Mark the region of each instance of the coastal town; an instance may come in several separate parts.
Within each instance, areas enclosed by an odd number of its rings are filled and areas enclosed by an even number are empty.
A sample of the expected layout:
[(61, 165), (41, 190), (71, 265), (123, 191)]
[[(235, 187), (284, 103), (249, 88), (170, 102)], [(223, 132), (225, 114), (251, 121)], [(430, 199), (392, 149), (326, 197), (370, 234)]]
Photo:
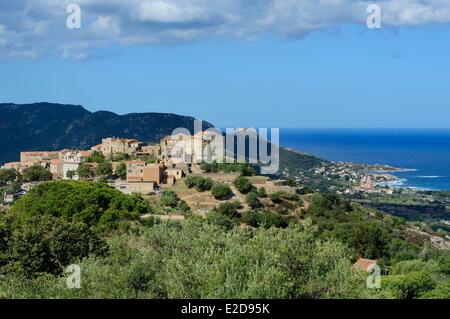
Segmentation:
[[(295, 170), (288, 166), (284, 167), (280, 175), (285, 179), (292, 179), (300, 184), (307, 185), (311, 183), (315, 185), (324, 185), (327, 190), (336, 192), (338, 194), (354, 195), (357, 194), (385, 194), (392, 195), (394, 191), (402, 186), (402, 180), (391, 173), (404, 171), (404, 169), (381, 164), (364, 164), (348, 162), (341, 162), (321, 160), (313, 167), (307, 170)], [(287, 149), (292, 153), (311, 157), (312, 155), (300, 152), (293, 149)]]

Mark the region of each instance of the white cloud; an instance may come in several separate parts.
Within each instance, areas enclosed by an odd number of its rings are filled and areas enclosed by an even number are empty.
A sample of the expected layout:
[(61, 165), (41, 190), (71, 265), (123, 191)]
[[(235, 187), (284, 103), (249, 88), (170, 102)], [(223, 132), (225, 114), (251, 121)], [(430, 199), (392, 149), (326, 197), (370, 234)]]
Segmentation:
[(102, 38), (115, 38), (119, 37), (121, 32), (119, 23), (112, 17), (108, 16), (99, 16), (90, 26), (90, 30), (92, 34), (93, 35)]
[[(250, 38), (269, 33), (279, 37), (300, 37), (316, 30), (339, 27), (344, 24), (365, 24), (367, 16), (366, 9), (369, 4), (374, 2), (381, 5), (383, 27), (396, 26), (415, 26), (431, 23), (450, 23), (450, 0), (389, 0), (373, 1), (351, 0), (126, 0), (13, 0), (0, 2), (0, 58), (15, 57), (34, 58), (44, 54), (57, 54), (69, 58), (86, 58), (91, 49), (104, 46), (114, 42), (127, 44), (134, 43), (164, 43), (194, 41), (218, 36)], [(66, 6), (71, 3), (78, 4), (82, 10), (82, 29), (66, 29)]]

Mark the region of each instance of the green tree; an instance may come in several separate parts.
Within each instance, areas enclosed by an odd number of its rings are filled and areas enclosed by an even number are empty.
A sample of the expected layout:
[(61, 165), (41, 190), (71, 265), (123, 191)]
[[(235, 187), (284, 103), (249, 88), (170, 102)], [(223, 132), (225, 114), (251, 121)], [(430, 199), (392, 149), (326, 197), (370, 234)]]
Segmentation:
[(238, 217), (239, 215), (238, 208), (239, 210), (240, 204), (238, 201), (233, 201), (231, 202), (227, 202), (219, 204), (219, 206), (214, 210), (218, 213), (221, 214), (230, 218)]
[(272, 202), (277, 204), (281, 203), (284, 197), (284, 194), (281, 192), (274, 192), (272, 193), (271, 193), (269, 197)]
[(255, 211), (250, 211), (242, 214), (241, 219), (242, 222), (250, 226), (255, 227), (259, 227), (259, 213)]
[(101, 162), (103, 163), (99, 163), (96, 169), (96, 174), (99, 176), (110, 176), (114, 173), (113, 172), (112, 166), (110, 162)]
[(174, 191), (170, 190), (165, 190), (167, 191), (164, 191), (160, 199), (160, 204), (165, 207), (169, 207), (173, 208), (176, 207), (179, 200), (177, 195)]
[(15, 181), (17, 178), (18, 177), (17, 172), (15, 169), (0, 169), (0, 185)]
[(9, 256), (8, 257), (8, 262), (15, 267), (19, 266), (29, 277), (37, 273), (44, 272), (55, 274), (61, 274), (64, 267), (72, 263), (90, 255), (105, 255), (107, 247), (106, 243), (102, 240), (84, 224), (80, 223), (70, 223), (60, 218), (56, 218), (48, 215), (39, 215), (32, 218), (23, 223), (14, 223), (9, 236), (8, 245)]
[(278, 228), (283, 227), (281, 228), (287, 227), (287, 224), (285, 220), (278, 214), (270, 212), (265, 211), (258, 215), (258, 224), (262, 227), (267, 228), (276, 227)]
[(234, 184), (238, 191), (242, 193), (242, 194), (246, 194), (256, 189), (247, 177), (240, 176), (235, 179)]
[(204, 178), (200, 176), (196, 176), (192, 175), (185, 178), (185, 184), (188, 188), (192, 188), (195, 187), (197, 191), (201, 192), (211, 190), (212, 187), (214, 183), (213, 183), (212, 179), (208, 178)]
[(103, 163), (105, 160), (104, 155), (97, 151), (93, 151), (91, 155), (88, 160), (90, 162), (99, 163)]
[(214, 211), (210, 211), (207, 215), (206, 219), (208, 223), (221, 227), (227, 230), (231, 229), (234, 227), (234, 223), (232, 219), (229, 217), (221, 213)]
[(91, 177), (92, 177), (92, 173), (91, 169), (88, 165), (84, 164), (82, 164), (78, 167), (77, 171), (77, 175), (81, 178), (83, 179), (87, 179)]
[(212, 187), (214, 183), (213, 183), (212, 179), (208, 178), (202, 178), (198, 180), (196, 185), (195, 187), (197, 191), (202, 192), (211, 190)]
[(268, 196), (265, 188), (264, 187), (260, 187), (258, 190), (258, 194), (257, 192), (259, 198), (266, 198)]
[(271, 228), (272, 227), (280, 228), (284, 228), (288, 226), (285, 220), (279, 214), (266, 211), (251, 211), (244, 213), (241, 217), (241, 221), (250, 226), (255, 227)]
[(121, 161), (128, 160), (130, 157), (130, 155), (122, 152), (120, 152), (113, 155), (113, 161)]
[(69, 178), (71, 181), (77, 174), (75, 170), (68, 170), (66, 174), (67, 178)]
[(187, 203), (186, 201), (182, 200), (178, 203), (177, 209), (178, 208), (182, 213), (187, 215), (191, 213), (191, 209)]
[(213, 195), (215, 199), (222, 200), (228, 199), (232, 196), (232, 192), (229, 186), (225, 184), (223, 184), (217, 183), (216, 185), (215, 183), (211, 190), (211, 194)]
[(203, 163), (201, 164), (201, 168), (204, 172), (209, 173), (217, 173), (219, 170), (219, 166), (217, 162), (215, 161), (212, 162), (214, 163)]
[[(150, 209), (149, 204), (140, 197), (134, 196), (126, 195), (115, 189), (101, 183), (80, 181), (54, 181), (41, 184), (31, 189), (29, 193), (15, 202), (10, 211), (15, 217), (17, 221), (28, 220), (34, 216), (47, 215), (63, 218), (69, 222), (81, 222), (102, 232), (102, 221), (106, 221), (116, 229), (122, 222), (133, 221), (138, 221), (141, 214), (149, 213)], [(102, 220), (104, 214), (109, 215)]]
[(261, 204), (259, 200), (258, 195), (257, 193), (252, 191), (246, 195), (246, 203), (253, 209), (255, 209), (261, 206)]
[(125, 163), (123, 162), (122, 162), (118, 165), (116, 173), (119, 179), (124, 180), (128, 179), (127, 178), (127, 167)]
[(38, 165), (35, 165), (28, 168), (24, 169), (23, 174), (23, 180), (27, 182), (47, 181), (52, 180), (53, 176), (49, 170), (43, 167)]
[(241, 169), (241, 176), (252, 176), (256, 174), (255, 170), (252, 166), (248, 164), (244, 164)]
[(197, 183), (197, 181), (202, 177), (191, 175), (189, 176), (187, 176), (184, 180), (185, 185), (189, 188), (194, 188)]

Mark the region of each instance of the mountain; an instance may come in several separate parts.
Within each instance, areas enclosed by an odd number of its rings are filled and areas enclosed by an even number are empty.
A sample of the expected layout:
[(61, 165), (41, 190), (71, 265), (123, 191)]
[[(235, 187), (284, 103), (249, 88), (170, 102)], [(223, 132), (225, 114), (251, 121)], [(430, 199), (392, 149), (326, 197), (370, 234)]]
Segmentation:
[[(110, 136), (133, 138), (148, 142), (158, 142), (162, 136), (170, 135), (175, 128), (182, 127), (186, 128), (193, 132), (194, 118), (166, 113), (136, 113), (121, 115), (105, 111), (91, 112), (79, 105), (66, 105), (50, 103), (18, 104), (5, 103), (0, 105), (0, 163), (18, 160), (20, 151), (47, 150), (58, 150), (66, 148), (87, 148), (100, 143), (102, 138)], [(203, 122), (203, 130), (214, 126), (207, 122)]]
[[(106, 111), (91, 112), (79, 105), (67, 105), (51, 103), (18, 104), (0, 104), (0, 163), (19, 160), (20, 151), (47, 150), (58, 150), (66, 148), (74, 148), (87, 149), (94, 145), (101, 143), (101, 139), (110, 136), (133, 138), (148, 142), (158, 142), (163, 137), (171, 134), (175, 128), (184, 127), (192, 132), (195, 118), (166, 113), (136, 113), (121, 115)], [(313, 156), (280, 147), (280, 171), (288, 170), (292, 173), (305, 172), (323, 163), (323, 160)], [(210, 123), (203, 122), (203, 130), (214, 126)]]

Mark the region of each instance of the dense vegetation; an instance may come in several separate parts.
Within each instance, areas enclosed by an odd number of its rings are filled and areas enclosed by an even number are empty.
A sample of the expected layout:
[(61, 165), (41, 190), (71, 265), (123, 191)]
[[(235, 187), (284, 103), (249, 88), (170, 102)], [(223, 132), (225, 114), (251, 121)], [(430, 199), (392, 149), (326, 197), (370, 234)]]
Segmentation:
[(250, 164), (242, 163), (218, 163), (214, 161), (213, 163), (202, 163), (201, 165), (201, 169), (206, 173), (216, 173), (221, 172), (225, 173), (236, 172), (240, 173), (241, 176), (251, 176), (255, 175), (256, 172), (254, 166), (253, 168)]
[(406, 222), (402, 219), (374, 211), (370, 211), (360, 206), (351, 204), (350, 202), (341, 200), (338, 196), (331, 194), (315, 194), (312, 198), (307, 210), (303, 212), (305, 218), (310, 218), (315, 225), (317, 225), (322, 238), (334, 237), (347, 244), (350, 248), (354, 257), (360, 256), (371, 259), (377, 259), (380, 264), (388, 265), (403, 260), (410, 259), (414, 259), (418, 257), (423, 247), (423, 242), (412, 242), (407, 240), (404, 230), (407, 226)]
[(150, 208), (147, 202), (138, 197), (126, 195), (102, 183), (97, 183), (70, 181), (53, 181), (39, 185), (31, 190), (28, 195), (24, 196), (15, 203), (10, 212), (18, 220), (28, 220), (36, 216), (48, 215), (58, 218), (63, 218), (70, 222), (80, 222), (93, 227), (97, 230), (102, 231), (110, 231), (122, 227), (128, 227), (132, 221), (137, 220), (140, 214), (148, 213)]
[(398, 189), (392, 194), (362, 194), (348, 195), (349, 199), (362, 204), (393, 215), (401, 217), (407, 220), (417, 222), (427, 226), (427, 227), (436, 231), (440, 230), (450, 232), (450, 225), (448, 222), (450, 219), (450, 191), (422, 191)]
[(212, 179), (208, 178), (203, 178), (205, 177), (191, 175), (186, 178), (184, 182), (188, 188), (195, 188), (197, 191), (202, 192), (210, 190), (213, 186), (214, 183), (213, 183)]
[(311, 229), (295, 226), (284, 229), (270, 228), (272, 229), (243, 230), (236, 228), (228, 231), (195, 218), (183, 224), (174, 224), (166, 223), (144, 229), (138, 234), (128, 234), (111, 238), (108, 242), (110, 249), (107, 257), (90, 257), (81, 262), (82, 278), (81, 289), (66, 289), (64, 278), (48, 274), (32, 279), (28, 279), (25, 284), (21, 275), (16, 273), (9, 274), (0, 281), (0, 296), (11, 298), (49, 297), (64, 298), (358, 298), (378, 296), (381, 292), (365, 288), (365, 275), (353, 271), (344, 246), (335, 240), (317, 241)]
[[(153, 219), (141, 219), (141, 215), (152, 212), (154, 208), (139, 197), (125, 195), (101, 183), (68, 181), (44, 183), (16, 202), (9, 212), (0, 216), (0, 298), (288, 298), (450, 298), (450, 259), (448, 255), (434, 248), (425, 240), (412, 239), (405, 235), (408, 225), (403, 219), (379, 213), (343, 200), (332, 194), (305, 195), (310, 204), (297, 219), (277, 213), (277, 207), (291, 202), (302, 203), (297, 195), (282, 193), (268, 199), (264, 191), (254, 189), (246, 195), (260, 204), (244, 212), (239, 201), (224, 201), (204, 218), (187, 215), (187, 220), (180, 223), (168, 222), (160, 223)], [(375, 259), (390, 275), (382, 276), (382, 289), (366, 289), (366, 274), (352, 270), (351, 265), (359, 257)], [(65, 266), (74, 263), (80, 265), (82, 273), (82, 289), (66, 289)], [(167, 190), (160, 197), (160, 204), (170, 209), (190, 210), (186, 203), (180, 200), (175, 192)], [(260, 202), (264, 199), (274, 209), (270, 210)]]
[(47, 181), (52, 180), (53, 176), (49, 170), (39, 165), (35, 165), (30, 167), (23, 170), (22, 176), (17, 176), (20, 177), (23, 181), (28, 182), (34, 182)]
[(107, 250), (106, 242), (101, 238), (84, 223), (76, 222), (69, 222), (62, 218), (58, 218), (48, 215), (34, 216), (24, 221), (16, 219), (12, 216), (6, 216), (0, 215), (0, 274), (8, 274), (12, 273), (31, 278), (42, 273), (55, 274), (61, 274), (65, 266), (70, 264), (90, 255), (104, 255)]
[(15, 169), (0, 169), (0, 186), (4, 186), (5, 185), (9, 182), (11, 182), (15, 181), (17, 177), (17, 173)]

